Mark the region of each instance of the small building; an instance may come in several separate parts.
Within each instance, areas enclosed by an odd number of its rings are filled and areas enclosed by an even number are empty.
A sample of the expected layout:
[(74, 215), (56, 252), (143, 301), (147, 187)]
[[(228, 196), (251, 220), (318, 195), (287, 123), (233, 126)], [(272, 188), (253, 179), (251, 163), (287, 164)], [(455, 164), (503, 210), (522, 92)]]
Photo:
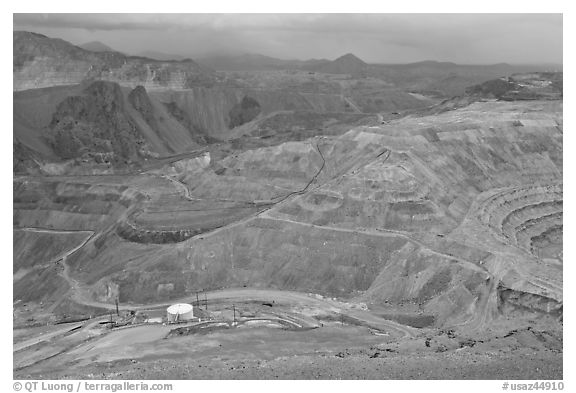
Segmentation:
[(167, 320), (169, 323), (176, 322), (186, 321), (194, 319), (193, 311), (193, 307), (191, 304), (181, 303), (177, 303), (179, 304), (174, 304), (167, 308)]

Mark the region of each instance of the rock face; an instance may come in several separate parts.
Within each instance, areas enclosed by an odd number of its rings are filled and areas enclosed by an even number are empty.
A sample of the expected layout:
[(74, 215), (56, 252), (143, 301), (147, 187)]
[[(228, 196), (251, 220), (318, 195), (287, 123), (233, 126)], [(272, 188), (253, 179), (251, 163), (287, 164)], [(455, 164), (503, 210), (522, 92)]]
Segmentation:
[(246, 123), (254, 119), (261, 112), (261, 107), (259, 103), (254, 99), (246, 95), (239, 104), (235, 105), (232, 109), (229, 114), (230, 120), (229, 126), (231, 129)]
[[(346, 112), (345, 101), (337, 94), (332, 95), (324, 94), (309, 94), (272, 89), (268, 90), (244, 88), (242, 89), (217, 86), (212, 88), (197, 87), (181, 91), (155, 90), (148, 93), (153, 99), (165, 104), (170, 112), (176, 117), (183, 119), (184, 123), (188, 122), (195, 128), (209, 134), (227, 131), (232, 127), (253, 119), (256, 114), (266, 115), (279, 111), (304, 111), (318, 113)], [(248, 97), (244, 102), (244, 97)]]
[[(15, 158), (14, 165), (18, 172), (32, 170), (42, 163), (76, 159), (114, 166), (128, 162), (136, 162), (146, 158), (189, 151), (212, 141), (208, 135), (202, 132), (187, 118), (173, 115), (178, 113), (178, 109), (164, 105), (151, 97), (143, 86), (130, 89), (113, 82), (97, 81), (83, 85), (54, 87), (14, 93), (14, 122)], [(37, 164), (31, 157), (37, 159)]]
[(119, 85), (108, 82), (95, 82), (84, 91), (85, 95), (67, 97), (58, 107), (49, 126), (49, 134), (50, 144), (57, 155), (65, 159), (76, 158), (85, 155), (95, 155), (102, 160), (117, 162), (137, 159), (138, 149), (144, 145), (145, 141), (127, 115), (124, 105), (124, 97)]
[(113, 81), (125, 86), (135, 87), (141, 85), (148, 89), (181, 89), (197, 86), (209, 86), (213, 84), (214, 80), (213, 72), (191, 60), (179, 61), (160, 61), (139, 57), (129, 57), (117, 52), (95, 52), (86, 50), (59, 39), (54, 39), (35, 33), (19, 31), (13, 33), (13, 70), (14, 90), (21, 90), (63, 85), (77, 84), (82, 82), (96, 79)]
[(16, 140), (13, 144), (13, 169), (14, 173), (20, 173), (28, 171), (30, 169), (35, 170), (38, 166), (35, 160), (35, 155), (34, 151), (27, 147), (23, 144)]
[[(133, 89), (109, 81), (97, 81), (80, 85), (62, 86), (14, 92), (14, 139), (47, 160), (76, 158), (90, 151), (102, 153), (112, 151), (103, 141), (109, 141), (111, 136), (97, 135), (90, 131), (91, 137), (102, 139), (85, 144), (78, 142), (86, 132), (86, 122), (100, 121), (100, 127), (126, 130), (133, 126), (139, 136), (146, 143), (134, 142), (137, 149), (143, 148), (142, 157), (151, 154), (167, 155), (193, 149), (198, 145), (205, 145), (227, 136), (230, 128), (278, 111), (292, 110), (316, 113), (336, 113), (345, 111), (345, 103), (339, 95), (309, 94), (271, 90), (242, 89), (221, 87), (195, 87), (184, 90), (148, 90), (143, 86), (138, 86)], [(91, 104), (105, 112), (114, 111), (120, 113), (119, 117), (101, 114), (96, 116), (94, 108), (89, 108)], [(65, 135), (74, 127), (79, 128), (70, 141), (64, 141)], [(123, 158), (135, 160), (138, 156), (124, 151)], [(102, 122), (105, 117), (116, 125), (109, 123), (104, 127)], [(64, 142), (54, 152), (53, 147), (59, 145), (54, 138)], [(18, 155), (22, 155), (23, 149), (17, 148)], [(23, 156), (22, 162), (32, 163)], [(18, 168), (33, 167), (19, 164)], [(46, 135), (52, 143), (47, 143)]]
[(146, 89), (142, 86), (138, 86), (130, 92), (128, 96), (128, 100), (134, 109), (139, 112), (144, 119), (151, 127), (156, 128), (158, 127), (156, 120), (154, 117), (154, 111), (152, 103), (148, 95), (147, 94)]

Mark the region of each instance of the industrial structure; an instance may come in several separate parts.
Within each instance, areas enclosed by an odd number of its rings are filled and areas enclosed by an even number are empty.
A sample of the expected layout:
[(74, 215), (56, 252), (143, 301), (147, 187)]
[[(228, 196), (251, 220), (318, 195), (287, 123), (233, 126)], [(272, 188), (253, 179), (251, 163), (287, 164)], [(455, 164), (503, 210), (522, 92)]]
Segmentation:
[(179, 304), (174, 304), (167, 308), (167, 320), (169, 323), (174, 322), (178, 322), (190, 320), (194, 319), (193, 311), (193, 307), (191, 304), (183, 303), (177, 303)]

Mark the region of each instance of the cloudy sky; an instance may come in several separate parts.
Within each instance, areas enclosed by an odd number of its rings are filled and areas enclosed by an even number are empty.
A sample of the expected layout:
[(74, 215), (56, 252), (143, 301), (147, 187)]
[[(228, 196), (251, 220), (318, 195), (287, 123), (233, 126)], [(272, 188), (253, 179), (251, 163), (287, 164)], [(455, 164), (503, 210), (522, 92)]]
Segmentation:
[(468, 64), (482, 64), (503, 62), (514, 63), (562, 63), (562, 14), (557, 14), (13, 14), (14, 30), (33, 31), (79, 44), (92, 41), (100, 41), (123, 53), (134, 54), (148, 50), (199, 58), (208, 54), (245, 53), (257, 53), (284, 59), (334, 58), (350, 52), (370, 63), (397, 63), (427, 60), (449, 61)]

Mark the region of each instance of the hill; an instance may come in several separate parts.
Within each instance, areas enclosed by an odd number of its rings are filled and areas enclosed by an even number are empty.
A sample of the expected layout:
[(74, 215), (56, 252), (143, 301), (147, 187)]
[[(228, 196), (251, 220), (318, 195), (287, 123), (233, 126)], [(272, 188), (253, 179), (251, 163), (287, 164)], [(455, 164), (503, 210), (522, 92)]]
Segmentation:
[(354, 55), (350, 53), (345, 55), (344, 55), (329, 63), (324, 65), (317, 69), (318, 72), (326, 73), (331, 74), (348, 74), (356, 77), (360, 77), (365, 76), (367, 71), (368, 65), (363, 61)]
[[(14, 92), (14, 155), (18, 163), (18, 170), (26, 173), (26, 163), (40, 164), (70, 160), (100, 165), (100, 170), (135, 163), (162, 155), (168, 155), (194, 149), (200, 144), (205, 144), (207, 135), (174, 115), (175, 108), (165, 105), (150, 98), (145, 88), (140, 85), (134, 89), (123, 87), (114, 82), (97, 81), (83, 85), (62, 86), (18, 92)], [(36, 161), (31, 161), (29, 157), (35, 157)]]
[(369, 66), (369, 75), (392, 82), (399, 88), (439, 98), (449, 98), (464, 94), (467, 87), (485, 82), (489, 80), (510, 75), (516, 73), (523, 73), (541, 70), (544, 68), (537, 66), (511, 65), (504, 63), (489, 65), (462, 65), (449, 62), (424, 61), (410, 64), (377, 64)]
[(324, 59), (296, 60), (284, 60), (258, 54), (243, 54), (241, 55), (227, 55), (211, 56), (199, 59), (199, 62), (210, 68), (221, 71), (258, 71), (281, 70), (299, 69), (304, 70), (315, 70), (330, 62)]
[(187, 59), (183, 56), (173, 54), (169, 54), (157, 51), (156, 51), (149, 50), (138, 53), (137, 56), (142, 57), (163, 61), (181, 61)]
[(481, 84), (472, 86), (466, 89), (467, 94), (474, 97), (489, 98), (493, 98), (510, 101), (519, 100), (541, 100), (546, 99), (555, 100), (562, 99), (563, 95), (563, 72), (539, 72), (537, 73), (515, 74), (509, 77), (496, 79), (485, 82)]
[(94, 52), (118, 52), (107, 45), (99, 41), (92, 41), (78, 46), (86, 50)]
[(50, 38), (40, 34), (20, 31), (14, 31), (13, 36), (13, 68), (14, 90), (21, 90), (54, 86), (59, 85), (69, 85), (97, 79), (116, 82), (122, 85), (134, 87), (142, 85), (149, 89), (179, 89), (197, 86), (211, 86), (214, 82), (214, 73), (209, 68), (203, 67), (191, 60), (176, 62), (166, 62), (140, 57), (130, 57), (117, 52), (93, 52), (73, 45), (63, 40)]

